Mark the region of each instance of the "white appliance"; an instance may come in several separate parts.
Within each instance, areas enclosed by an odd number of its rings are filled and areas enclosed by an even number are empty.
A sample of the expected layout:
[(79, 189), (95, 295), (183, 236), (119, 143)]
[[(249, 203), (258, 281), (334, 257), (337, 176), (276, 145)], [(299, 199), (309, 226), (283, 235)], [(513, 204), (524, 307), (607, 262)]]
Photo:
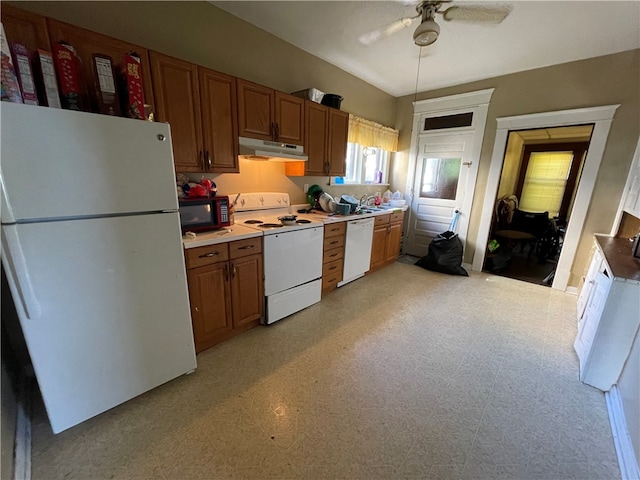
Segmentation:
[(289, 196), (285, 193), (269, 193), (242, 194), (237, 198), (235, 222), (263, 231), (264, 284), (266, 308), (265, 323), (270, 324), (320, 301), (322, 285), (322, 267), (324, 223), (310, 215), (298, 215), (296, 224), (283, 225), (278, 217), (290, 214)]
[(308, 156), (304, 154), (304, 150), (303, 146), (266, 140), (262, 140), (245, 137), (239, 137), (239, 153), (244, 158), (250, 160), (263, 160), (287, 162), (288, 161), (308, 161)]
[(347, 222), (347, 227), (345, 245), (343, 271), (343, 280), (338, 283), (338, 287), (357, 279), (363, 276), (370, 268), (370, 261), (372, 245), (374, 224), (375, 220), (372, 218), (366, 218), (361, 220), (355, 220)]
[(196, 361), (182, 248), (169, 125), (51, 108), (2, 103), (1, 112), (2, 261), (40, 389), (54, 434), (64, 430), (196, 368)]

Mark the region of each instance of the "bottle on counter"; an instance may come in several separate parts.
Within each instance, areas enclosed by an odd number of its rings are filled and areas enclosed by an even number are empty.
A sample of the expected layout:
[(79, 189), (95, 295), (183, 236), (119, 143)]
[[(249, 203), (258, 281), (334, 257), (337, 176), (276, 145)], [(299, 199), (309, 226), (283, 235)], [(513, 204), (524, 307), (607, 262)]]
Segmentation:
[(391, 199), (392, 199), (393, 193), (389, 190), (391, 189), (387, 189), (383, 195), (383, 199), (382, 199), (384, 204), (389, 204)]
[(379, 206), (381, 204), (382, 200), (381, 192), (379, 191), (378, 190), (375, 194), (374, 202), (375, 206)]

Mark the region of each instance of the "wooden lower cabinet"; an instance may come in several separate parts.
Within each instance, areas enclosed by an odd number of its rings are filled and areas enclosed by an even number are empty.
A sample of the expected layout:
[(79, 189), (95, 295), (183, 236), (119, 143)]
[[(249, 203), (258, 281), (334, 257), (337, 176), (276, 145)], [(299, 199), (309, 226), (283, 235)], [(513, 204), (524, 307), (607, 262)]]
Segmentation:
[(324, 232), (323, 271), (322, 278), (322, 296), (338, 287), (337, 284), (342, 280), (343, 274), (343, 268), (344, 248), (346, 229), (346, 222), (332, 223), (324, 226)]
[(249, 239), (186, 250), (187, 275), (196, 353), (200, 352), (210, 347), (258, 325), (264, 315), (262, 237)]
[(404, 212), (393, 212), (393, 213), (376, 216), (375, 219), (371, 257), (370, 273), (395, 261), (399, 256), (401, 247)]

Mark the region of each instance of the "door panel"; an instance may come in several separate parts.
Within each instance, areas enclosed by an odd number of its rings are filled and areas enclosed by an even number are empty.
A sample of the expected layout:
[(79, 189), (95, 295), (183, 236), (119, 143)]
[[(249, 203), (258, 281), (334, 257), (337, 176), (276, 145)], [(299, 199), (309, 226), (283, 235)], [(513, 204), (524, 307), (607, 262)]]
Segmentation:
[(277, 127), (277, 141), (299, 145), (304, 145), (304, 99), (276, 91), (275, 94), (275, 120)]
[(231, 282), (233, 311), (233, 322), (235, 328), (262, 318), (264, 309), (262, 254), (257, 254), (237, 259), (231, 262), (232, 278)]
[[(449, 229), (456, 209), (461, 210), (464, 203), (466, 190), (474, 185), (476, 178), (469, 178), (469, 168), (472, 162), (471, 153), (473, 134), (434, 134), (422, 135), (419, 142), (415, 174), (414, 193), (411, 206), (412, 212), (411, 221), (408, 226), (407, 245), (407, 253), (421, 257), (427, 253), (429, 244), (434, 236)], [(469, 212), (462, 212), (456, 231), (464, 242), (468, 228)]]
[[(27, 312), (23, 308), (26, 302), (15, 301), (25, 339), (54, 434), (64, 430), (191, 370), (196, 367), (178, 213), (158, 214), (3, 226), (3, 257), (10, 254), (13, 260), (10, 283), (14, 299), (22, 298), (19, 292), (28, 290), (33, 293), (27, 299)], [(14, 241), (5, 243), (5, 234)], [(2, 258), (6, 268), (8, 258)]]
[(158, 121), (167, 122), (171, 125), (176, 171), (204, 171), (200, 104), (197, 66), (190, 63), (151, 51), (150, 56), (152, 67), (152, 76), (155, 95)]
[(242, 79), (237, 79), (238, 120), (239, 130), (239, 136), (254, 138), (265, 140), (273, 140), (273, 133), (272, 124), (274, 116), (273, 112), (274, 100), (274, 90)]

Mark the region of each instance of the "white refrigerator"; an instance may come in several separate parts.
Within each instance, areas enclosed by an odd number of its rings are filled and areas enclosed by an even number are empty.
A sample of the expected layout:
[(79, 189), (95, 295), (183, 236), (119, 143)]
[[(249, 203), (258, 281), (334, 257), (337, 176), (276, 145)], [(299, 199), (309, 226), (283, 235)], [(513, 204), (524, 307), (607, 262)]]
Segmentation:
[(2, 102), (1, 111), (0, 161), (2, 262), (53, 432), (58, 433), (196, 368), (195, 354), (182, 246), (169, 125), (165, 124)]

